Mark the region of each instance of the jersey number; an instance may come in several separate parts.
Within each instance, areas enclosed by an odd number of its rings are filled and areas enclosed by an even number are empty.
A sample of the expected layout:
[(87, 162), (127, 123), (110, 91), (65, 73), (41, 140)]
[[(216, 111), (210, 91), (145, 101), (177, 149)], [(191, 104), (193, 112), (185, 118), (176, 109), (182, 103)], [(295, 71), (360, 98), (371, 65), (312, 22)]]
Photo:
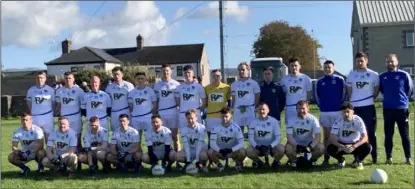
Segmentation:
[(56, 146), (58, 147), (56, 148), (62, 149), (66, 147), (68, 145), (65, 143), (61, 142), (57, 142)]
[(36, 104), (42, 104), (46, 99), (42, 97), (35, 97), (35, 100)]
[(261, 137), (265, 137), (271, 132), (267, 131), (257, 131), (258, 136)]
[(356, 82), (356, 87), (357, 89), (361, 89), (365, 87), (365, 86), (369, 84), (368, 82)]
[(91, 108), (95, 109), (96, 108), (97, 108), (102, 104), (104, 103), (97, 101), (91, 101)]
[(306, 129), (298, 128), (297, 130), (296, 128), (296, 133), (302, 135), (310, 131)]
[(74, 99), (65, 97), (63, 97), (62, 100), (63, 104), (68, 104), (72, 101), (74, 101)]

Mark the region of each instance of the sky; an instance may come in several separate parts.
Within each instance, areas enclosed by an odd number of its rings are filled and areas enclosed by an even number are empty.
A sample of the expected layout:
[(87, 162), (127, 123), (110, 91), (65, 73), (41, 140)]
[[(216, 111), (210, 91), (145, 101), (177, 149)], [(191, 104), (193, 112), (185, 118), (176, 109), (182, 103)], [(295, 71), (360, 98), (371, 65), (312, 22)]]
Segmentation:
[[(44, 63), (60, 56), (61, 52), (61, 42), (66, 39), (72, 39), (73, 49), (88, 46), (99, 48), (115, 48), (136, 46), (135, 37), (139, 34), (144, 37), (144, 46), (183, 44), (204, 43), (211, 68), (220, 68), (219, 14), (217, 1), (147, 1), (131, 1), (127, 2), (119, 1), (58, 1), (28, 2), (6, 1), (1, 3), (1, 52), (1, 62), (4, 69), (33, 67), (46, 68)], [(350, 32), (352, 13), (352, 1), (259, 1), (224, 1), (224, 25), (225, 67), (234, 68), (240, 61), (248, 61), (253, 58), (251, 54), (252, 46), (257, 37), (261, 26), (275, 20), (286, 20), (292, 25), (299, 25), (316, 38), (324, 48), (318, 50), (320, 56), (334, 61), (338, 72), (346, 74), (352, 69), (352, 46), (350, 36)]]

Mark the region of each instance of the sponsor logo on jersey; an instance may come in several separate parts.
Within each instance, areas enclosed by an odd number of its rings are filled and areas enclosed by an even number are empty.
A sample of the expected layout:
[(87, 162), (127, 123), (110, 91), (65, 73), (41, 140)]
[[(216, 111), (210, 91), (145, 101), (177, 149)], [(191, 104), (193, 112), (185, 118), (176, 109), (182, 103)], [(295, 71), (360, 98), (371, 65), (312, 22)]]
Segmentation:
[(126, 95), (122, 93), (114, 93), (113, 96), (114, 100), (119, 100), (124, 96)]
[(42, 97), (35, 97), (35, 100), (36, 104), (41, 104), (46, 100), (48, 100), (46, 98)]
[(250, 93), (247, 91), (238, 91), (238, 97), (240, 98), (242, 98), (246, 95)]
[(91, 108), (95, 108), (93, 109), (98, 108), (102, 103), (103, 105), (103, 102), (97, 101), (91, 101)]
[(27, 146), (28, 145), (29, 145), (34, 141), (32, 140), (22, 140), (22, 144)]
[(129, 147), (131, 144), (131, 142), (128, 142), (124, 141), (119, 144), (124, 148), (126, 148)]
[(195, 95), (193, 94), (183, 93), (183, 100), (186, 101), (190, 100), (192, 97), (193, 99)]
[(56, 145), (57, 148), (62, 149), (66, 147), (67, 146), (69, 145), (63, 142), (57, 142)]
[(144, 103), (145, 101), (146, 103), (146, 99), (142, 98), (136, 98), (135, 101), (137, 105), (140, 105)]
[(225, 143), (227, 143), (234, 138), (230, 137), (223, 136), (225, 137), (221, 137), (221, 141)]
[(73, 101), (75, 100), (73, 98), (63, 97), (62, 100), (63, 104), (68, 104)]
[(349, 130), (343, 130), (342, 133), (343, 138), (344, 137), (348, 137), (353, 134), (355, 133), (355, 131)]
[(210, 101), (214, 102), (218, 102), (219, 100), (219, 99), (223, 98), (223, 95), (221, 94), (210, 94)]
[(257, 131), (258, 136), (262, 138), (263, 137), (265, 137), (269, 134), (271, 133), (268, 131)]
[(167, 97), (174, 92), (170, 91), (164, 90), (161, 90), (161, 96), (165, 98), (166, 97)]
[(295, 93), (302, 89), (300, 86), (290, 86), (289, 89), (290, 94), (291, 93)]
[(357, 82), (356, 83), (356, 88), (358, 89), (362, 89), (367, 85), (369, 85), (369, 83), (365, 81), (359, 81)]
[(301, 128), (297, 128), (296, 131), (297, 134), (303, 135), (308, 132), (311, 132), (309, 130)]

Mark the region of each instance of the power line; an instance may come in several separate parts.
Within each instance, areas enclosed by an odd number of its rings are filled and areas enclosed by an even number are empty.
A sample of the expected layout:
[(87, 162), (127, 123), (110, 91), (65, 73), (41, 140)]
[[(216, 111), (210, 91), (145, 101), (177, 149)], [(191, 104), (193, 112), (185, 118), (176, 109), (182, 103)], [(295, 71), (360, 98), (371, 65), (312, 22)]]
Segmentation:
[[(273, 6), (250, 6), (247, 8), (252, 9), (270, 9), (287, 8), (296, 8), (311, 7), (320, 6), (322, 5), (310, 4), (303, 4), (301, 5), (289, 5)], [(237, 8), (226, 8), (231, 10), (240, 9), (239, 7)]]
[(88, 21), (80, 31), (78, 34), (78, 35), (73, 36), (72, 41), (76, 41), (75, 40), (79, 35), (86, 27), (92, 20), (94, 17), (99, 11), (107, 1), (103, 1), (93, 14)]
[(162, 28), (161, 29), (157, 31), (149, 37), (146, 39), (150, 39), (158, 33), (162, 31), (168, 27), (172, 25), (176, 22), (182, 18), (183, 18), (189, 14), (193, 11), (195, 10), (207, 2), (208, 1), (203, 1), (203, 2), (195, 6), (184, 14), (180, 16), (167, 25)]

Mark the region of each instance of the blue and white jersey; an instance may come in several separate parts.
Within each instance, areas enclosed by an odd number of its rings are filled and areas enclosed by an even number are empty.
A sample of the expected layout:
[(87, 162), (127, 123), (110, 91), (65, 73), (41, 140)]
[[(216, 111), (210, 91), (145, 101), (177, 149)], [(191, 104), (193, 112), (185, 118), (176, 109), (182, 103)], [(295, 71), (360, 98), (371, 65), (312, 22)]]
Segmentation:
[(351, 121), (347, 121), (342, 118), (336, 121), (333, 126), (330, 132), (338, 137), (338, 141), (343, 143), (350, 144), (357, 143), (355, 142), (359, 141), (362, 135), (367, 133), (366, 128), (366, 127), (363, 121), (359, 116), (355, 115), (354, 115), (352, 120)]
[(170, 128), (169, 130), (167, 127), (161, 126), (160, 130), (157, 132), (152, 128), (145, 131), (146, 146), (151, 146), (153, 147), (153, 151), (160, 152), (164, 152), (165, 148), (165, 145), (171, 145), (172, 140)]
[(81, 118), (80, 109), (81, 111), (81, 103), (82, 99), (85, 94), (83, 90), (81, 88), (73, 86), (72, 88), (62, 87), (56, 90), (56, 102), (61, 104), (60, 115), (65, 116), (71, 121), (74, 120), (80, 120)]
[(158, 100), (158, 111), (161, 116), (172, 115), (177, 115), (177, 107), (175, 99), (175, 92), (176, 88), (181, 84), (175, 80), (172, 79), (168, 81), (167, 82), (162, 80), (162, 81), (157, 82), (154, 86), (154, 91), (156, 96)]
[(49, 86), (45, 84), (42, 88), (38, 88), (36, 85), (29, 88), (29, 89), (26, 96), (26, 100), (30, 102), (31, 106), (31, 112), (32, 116), (37, 116), (49, 114), (53, 113), (52, 106), (55, 101), (55, 90)]
[(297, 102), (301, 100), (307, 100), (307, 92), (311, 91), (312, 89), (312, 84), (311, 79), (306, 75), (301, 73), (297, 76), (293, 76), (292, 74), (287, 75), (282, 78), (280, 83), (286, 95), (286, 107), (296, 106)]
[(89, 120), (92, 116), (97, 116), (101, 119), (103, 119), (107, 117), (107, 108), (111, 108), (111, 99), (108, 93), (101, 91), (97, 91), (99, 92), (89, 92), (84, 95), (83, 100), (82, 98), (81, 108), (86, 110), (86, 119)]
[(109, 94), (111, 98), (112, 101), (111, 102), (112, 112), (117, 112), (123, 110), (127, 110), (128, 108), (127, 96), (130, 91), (134, 89), (134, 85), (129, 82), (125, 81), (122, 81), (119, 85), (114, 82), (108, 85), (105, 92)]
[(140, 140), (140, 136), (138, 131), (132, 127), (128, 127), (127, 130), (123, 130), (123, 128), (121, 127), (112, 135), (111, 139), (110, 144), (115, 145), (116, 145), (118, 152), (124, 153), (122, 152), (128, 152), (133, 149), (133, 145), (131, 144), (138, 143)]
[(334, 75), (326, 75), (322, 77), (317, 80), (315, 89), (314, 94), (317, 104), (321, 112), (331, 112), (340, 111), (344, 101), (345, 101), (346, 95), (346, 84), (343, 78), (337, 75), (332, 74)]
[(76, 132), (69, 128), (66, 132), (62, 133), (59, 129), (54, 130), (50, 135), (47, 142), (47, 146), (50, 147), (54, 147), (56, 156), (59, 156), (67, 151), (71, 147), (77, 148), (77, 140)]
[(221, 149), (232, 149), (232, 151), (236, 151), (244, 147), (244, 139), (242, 131), (239, 125), (238, 125), (234, 123), (230, 123), (230, 125), (226, 127), (225, 127), (221, 124), (215, 125), (212, 131), (211, 132), (210, 142), (211, 146), (212, 149), (218, 152)]
[(380, 75), (380, 91), (383, 95), (383, 108), (400, 109), (409, 108), (409, 101), (413, 93), (413, 82), (411, 76), (406, 72), (402, 70), (398, 70), (396, 71), (389, 71), (385, 72)]
[(33, 124), (29, 130), (26, 130), (22, 127), (24, 126), (19, 127), (13, 134), (12, 138), (12, 142), (20, 142), (21, 146), (21, 151), (29, 151), (34, 152), (34, 145), (36, 140), (42, 139), (45, 137), (41, 128)]
[(350, 103), (355, 107), (367, 106), (375, 104), (374, 103), (374, 89), (379, 86), (379, 77), (378, 73), (370, 69), (365, 70), (367, 71), (362, 72), (356, 71), (352, 71), (348, 76), (346, 80), (346, 82), (347, 86), (352, 88), (351, 96), (350, 99)]

